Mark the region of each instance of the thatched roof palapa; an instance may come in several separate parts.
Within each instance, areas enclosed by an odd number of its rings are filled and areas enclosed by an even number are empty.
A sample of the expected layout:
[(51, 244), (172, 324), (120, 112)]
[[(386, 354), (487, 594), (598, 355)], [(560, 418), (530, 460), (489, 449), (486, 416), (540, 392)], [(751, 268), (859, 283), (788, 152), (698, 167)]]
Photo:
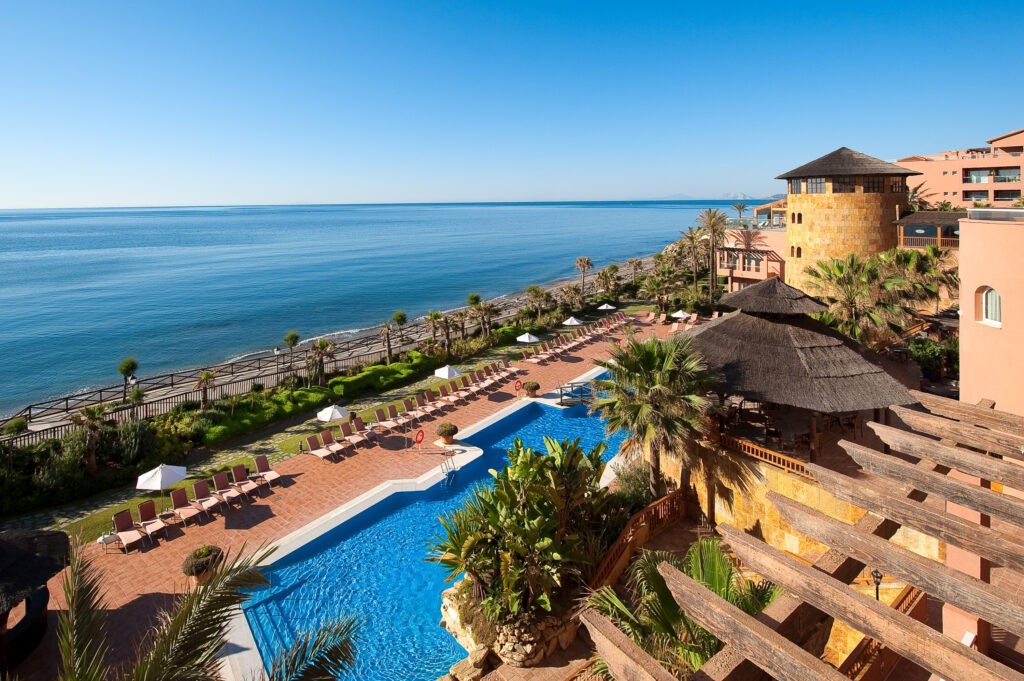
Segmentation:
[(722, 304), (741, 309), (749, 313), (796, 315), (819, 313), (827, 310), (827, 306), (800, 290), (785, 283), (777, 277), (772, 277), (763, 282), (725, 295), (720, 299)]
[(779, 175), (775, 179), (789, 179), (813, 177), (854, 176), (873, 175), (886, 175), (905, 176), (918, 175), (922, 173), (890, 163), (850, 149), (846, 147), (841, 147), (834, 151), (786, 173)]
[(819, 301), (775, 278), (770, 279), (722, 297), (722, 303), (741, 309), (687, 331), (708, 366), (720, 372), (723, 380), (719, 391), (753, 400), (830, 413), (855, 411), (916, 403), (906, 389), (880, 366), (875, 354), (806, 314), (826, 309)]

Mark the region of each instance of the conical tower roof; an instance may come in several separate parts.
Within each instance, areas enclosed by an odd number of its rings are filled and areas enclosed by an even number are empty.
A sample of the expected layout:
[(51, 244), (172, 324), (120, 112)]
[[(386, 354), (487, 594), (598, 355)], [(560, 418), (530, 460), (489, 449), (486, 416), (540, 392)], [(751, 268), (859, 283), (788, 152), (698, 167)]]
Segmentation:
[(827, 310), (827, 306), (800, 290), (785, 283), (779, 277), (772, 277), (766, 280), (737, 291), (724, 295), (721, 299), (722, 304), (737, 308), (747, 313), (764, 314), (797, 315), (818, 313)]
[(845, 147), (841, 147), (834, 151), (786, 173), (779, 175), (775, 179), (784, 179), (814, 177), (823, 177), (857, 175), (890, 175), (905, 176), (918, 175), (922, 173), (890, 163)]

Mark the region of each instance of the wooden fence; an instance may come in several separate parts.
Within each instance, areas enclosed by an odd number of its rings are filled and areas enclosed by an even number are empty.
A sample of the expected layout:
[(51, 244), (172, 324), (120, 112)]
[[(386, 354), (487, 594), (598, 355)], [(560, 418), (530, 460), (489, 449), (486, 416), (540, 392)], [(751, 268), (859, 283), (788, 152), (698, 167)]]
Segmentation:
[(721, 438), (722, 444), (729, 448), (775, 466), (802, 477), (813, 479), (803, 462), (746, 440), (731, 435), (723, 434)]

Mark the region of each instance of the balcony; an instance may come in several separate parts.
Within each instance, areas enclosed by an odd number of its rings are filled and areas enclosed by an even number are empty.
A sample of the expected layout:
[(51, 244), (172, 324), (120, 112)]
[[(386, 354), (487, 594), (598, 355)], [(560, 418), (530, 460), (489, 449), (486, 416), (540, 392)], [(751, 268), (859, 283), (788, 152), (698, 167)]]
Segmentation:
[(956, 249), (959, 245), (959, 237), (957, 228), (942, 227), (941, 231), (938, 227), (929, 225), (900, 225), (898, 228), (899, 248), (924, 248), (928, 246), (935, 246), (946, 249)]
[(994, 183), (1017, 183), (1021, 182), (1021, 177), (1018, 173), (1018, 175), (998, 175), (993, 178)]

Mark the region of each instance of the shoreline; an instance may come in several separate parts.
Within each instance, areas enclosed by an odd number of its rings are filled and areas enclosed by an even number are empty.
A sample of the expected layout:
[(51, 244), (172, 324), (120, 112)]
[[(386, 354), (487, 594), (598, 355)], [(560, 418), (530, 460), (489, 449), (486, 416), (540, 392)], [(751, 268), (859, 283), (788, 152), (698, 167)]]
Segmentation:
[[(294, 351), (305, 351), (320, 339), (326, 338), (337, 344), (344, 344), (337, 355), (338, 359), (373, 351), (372, 347), (381, 344), (378, 334), (383, 324), (378, 324), (367, 327), (336, 330), (302, 339)], [(29, 408), (102, 392), (121, 393), (123, 385), (119, 384), (92, 386), (82, 386), (24, 405), (15, 411), (0, 415), (0, 426), (25, 413)], [(229, 366), (234, 363), (271, 358), (275, 357), (274, 347), (235, 354), (223, 361), (198, 365), (191, 365), (140, 378), (140, 387), (145, 381), (180, 373), (195, 373), (212, 368)], [(501, 311), (499, 318), (508, 316), (511, 310), (518, 309), (525, 296), (525, 287), (484, 300), (497, 305)], [(426, 315), (410, 317), (406, 326), (405, 343), (393, 341), (395, 354), (401, 352), (418, 342), (414, 327), (424, 325)], [(537, 285), (547, 291), (555, 291), (578, 280), (578, 275), (559, 278)], [(630, 279), (633, 271), (624, 261), (613, 261), (603, 265), (617, 264), (620, 269), (620, 277)], [(643, 263), (641, 273), (649, 271), (652, 267), (654, 253), (636, 257)], [(597, 292), (595, 275), (601, 268), (596, 266), (587, 275), (588, 290), (594, 285), (591, 295)], [(35, 417), (29, 421), (29, 432), (33, 431), (32, 424), (53, 421), (48, 418)], [(463, 305), (441, 310), (445, 315), (469, 307)], [(96, 401), (91, 403), (116, 401), (109, 399)], [(75, 410), (60, 410), (67, 415)], [(281, 356), (288, 351), (281, 348)]]

